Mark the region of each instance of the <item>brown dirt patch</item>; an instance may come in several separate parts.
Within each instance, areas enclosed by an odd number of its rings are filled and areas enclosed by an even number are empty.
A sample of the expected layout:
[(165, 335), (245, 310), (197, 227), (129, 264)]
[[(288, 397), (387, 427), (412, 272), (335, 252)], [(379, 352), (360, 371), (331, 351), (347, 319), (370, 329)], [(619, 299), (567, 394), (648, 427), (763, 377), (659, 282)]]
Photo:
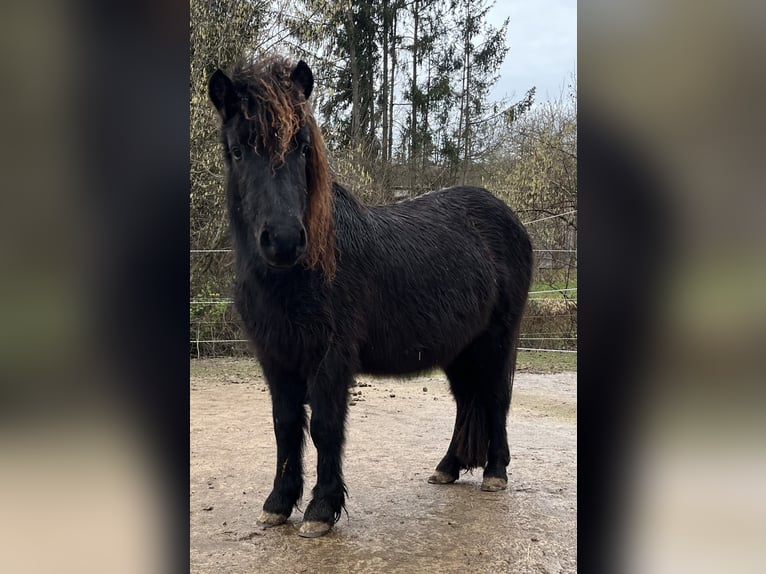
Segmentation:
[[(348, 510), (330, 534), (318, 539), (304, 539), (296, 534), (302, 515), (295, 511), (286, 525), (263, 531), (254, 525), (273, 481), (275, 451), (269, 394), (255, 362), (247, 359), (194, 361), (191, 382), (191, 463), (190, 474), (191, 566), (194, 573), (391, 572), (413, 573), (517, 572), (576, 573), (576, 373), (518, 374), (514, 386), (513, 403), (508, 428), (512, 457), (507, 491), (481, 492), (481, 470), (463, 476), (453, 485), (429, 485), (426, 480), (446, 450), (454, 421), (454, 405), (444, 376), (438, 375), (402, 380), (359, 377), (350, 409), (344, 463), (345, 479), (349, 489)], [(303, 509), (315, 478), (316, 451), (308, 438), (305, 458), (306, 480)]]

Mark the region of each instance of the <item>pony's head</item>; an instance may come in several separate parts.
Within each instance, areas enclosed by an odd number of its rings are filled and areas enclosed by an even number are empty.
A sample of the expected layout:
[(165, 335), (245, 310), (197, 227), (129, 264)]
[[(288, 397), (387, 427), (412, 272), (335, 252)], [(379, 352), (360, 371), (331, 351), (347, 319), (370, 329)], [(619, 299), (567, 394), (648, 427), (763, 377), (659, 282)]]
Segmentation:
[(273, 56), (255, 62), (237, 65), (229, 77), (219, 69), (211, 76), (208, 87), (209, 95), (221, 118), (221, 136), (228, 176), (227, 183), (233, 204), (244, 224), (249, 248), (257, 251), (272, 268), (289, 268), (299, 263), (321, 270), (328, 281), (334, 275), (335, 261), (333, 239), (330, 171), (324, 143), (308, 102), (314, 83), (313, 73), (305, 62), (299, 61), (294, 67), (283, 57)]

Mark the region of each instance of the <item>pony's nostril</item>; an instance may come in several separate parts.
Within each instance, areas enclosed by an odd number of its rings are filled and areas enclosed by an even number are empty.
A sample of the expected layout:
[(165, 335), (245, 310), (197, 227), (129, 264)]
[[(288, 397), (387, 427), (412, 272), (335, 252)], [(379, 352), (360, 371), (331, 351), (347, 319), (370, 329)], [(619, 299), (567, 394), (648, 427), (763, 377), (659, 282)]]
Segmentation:
[(261, 232), (259, 240), (261, 247), (265, 248), (269, 246), (271, 243), (271, 238), (269, 232), (265, 229)]

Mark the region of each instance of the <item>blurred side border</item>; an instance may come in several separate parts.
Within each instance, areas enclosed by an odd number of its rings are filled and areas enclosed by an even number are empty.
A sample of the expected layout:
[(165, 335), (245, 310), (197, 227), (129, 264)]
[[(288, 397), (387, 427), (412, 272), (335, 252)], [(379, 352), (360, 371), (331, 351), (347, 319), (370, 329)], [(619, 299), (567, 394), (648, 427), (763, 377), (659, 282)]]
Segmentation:
[[(130, 571), (188, 571), (189, 417), (188, 355), (189, 151), (189, 3), (175, 1), (57, 2), (35, 0), (5, 3), (2, 9), (3, 133), (0, 137), (3, 183), (0, 243), (1, 302), (5, 325), (0, 356), (0, 442), (4, 515), (13, 526), (0, 566), (2, 571), (104, 571), (116, 564)], [(51, 533), (46, 553), (34, 550), (40, 523)]]

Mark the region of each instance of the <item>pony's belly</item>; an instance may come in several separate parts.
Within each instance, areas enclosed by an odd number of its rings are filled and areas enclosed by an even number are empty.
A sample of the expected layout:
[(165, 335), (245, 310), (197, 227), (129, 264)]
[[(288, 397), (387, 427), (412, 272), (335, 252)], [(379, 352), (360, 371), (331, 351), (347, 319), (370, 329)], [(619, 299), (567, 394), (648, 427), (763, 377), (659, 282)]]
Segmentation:
[(377, 314), (379, 320), (368, 322), (364, 344), (360, 348), (360, 359), (363, 370), (377, 374), (401, 374), (421, 372), (435, 367), (448, 365), (480, 334), (486, 329), (491, 308), (477, 297), (475, 301), (464, 302), (460, 305), (453, 305), (448, 313), (434, 306), (430, 308), (421, 300), (412, 303), (406, 299), (399, 299), (394, 306), (382, 308)]
[(375, 347), (374, 345), (369, 345), (362, 348), (360, 356), (362, 371), (366, 373), (377, 375), (400, 375), (425, 371), (451, 362), (454, 354), (441, 350), (418, 348), (396, 349)]

